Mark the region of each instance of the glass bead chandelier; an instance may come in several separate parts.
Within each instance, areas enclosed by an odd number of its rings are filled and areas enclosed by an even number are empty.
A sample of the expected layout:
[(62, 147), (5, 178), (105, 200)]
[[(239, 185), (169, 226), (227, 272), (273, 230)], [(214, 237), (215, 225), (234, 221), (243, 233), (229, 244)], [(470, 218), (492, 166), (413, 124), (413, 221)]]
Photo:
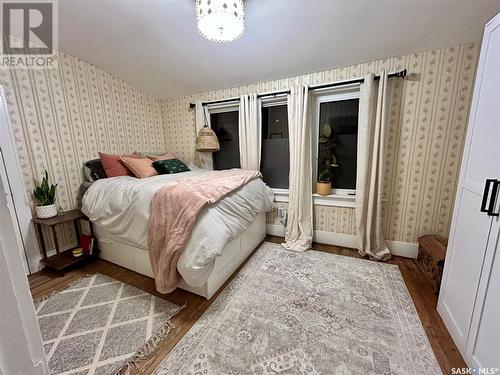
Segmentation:
[(199, 32), (208, 40), (218, 42), (230, 42), (239, 38), (244, 33), (244, 5), (243, 0), (195, 0), (195, 8), (197, 20), (197, 27)]

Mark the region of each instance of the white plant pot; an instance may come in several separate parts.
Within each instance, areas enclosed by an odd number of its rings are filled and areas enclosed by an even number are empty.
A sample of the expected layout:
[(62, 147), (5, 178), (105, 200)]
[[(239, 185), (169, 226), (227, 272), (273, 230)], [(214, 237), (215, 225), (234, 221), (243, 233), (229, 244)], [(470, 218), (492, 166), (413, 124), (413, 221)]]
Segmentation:
[(58, 214), (57, 209), (55, 204), (51, 204), (51, 205), (40, 206), (36, 206), (36, 210), (37, 216), (38, 218), (43, 219), (50, 218), (55, 216)]

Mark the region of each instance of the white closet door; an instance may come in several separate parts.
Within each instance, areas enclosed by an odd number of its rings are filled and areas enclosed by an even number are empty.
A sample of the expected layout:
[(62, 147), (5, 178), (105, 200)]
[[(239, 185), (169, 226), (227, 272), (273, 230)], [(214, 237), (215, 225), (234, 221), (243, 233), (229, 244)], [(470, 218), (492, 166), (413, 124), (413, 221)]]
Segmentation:
[(490, 236), (490, 245), (486, 257), (477, 299), (472, 323), (469, 335), (465, 357), (470, 366), (481, 368), (500, 368), (500, 249), (498, 245), (499, 235), (494, 237)]
[(488, 213), (481, 211), (482, 202), (488, 211), (490, 207), (492, 188), (496, 184), (493, 180), (484, 203), (485, 187), (487, 179), (500, 180), (500, 68), (500, 27), (499, 29), (500, 17), (498, 16), (486, 26), (481, 52), (469, 123), (468, 131), (457, 192), (442, 286), (438, 304), (438, 310), (455, 342), (462, 353), (465, 353), (474, 308), (490, 235), (495, 235), (498, 230), (498, 217), (493, 216), (495, 208)]

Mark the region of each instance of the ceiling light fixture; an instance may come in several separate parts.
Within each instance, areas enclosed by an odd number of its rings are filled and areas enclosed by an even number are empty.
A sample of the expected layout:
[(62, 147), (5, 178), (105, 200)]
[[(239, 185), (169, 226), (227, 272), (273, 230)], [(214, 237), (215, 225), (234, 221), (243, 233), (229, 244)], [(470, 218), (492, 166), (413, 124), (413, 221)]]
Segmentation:
[(211, 41), (222, 42), (230, 42), (239, 38), (244, 33), (244, 5), (243, 0), (195, 0), (195, 8), (197, 20), (197, 27), (199, 32), (206, 38)]

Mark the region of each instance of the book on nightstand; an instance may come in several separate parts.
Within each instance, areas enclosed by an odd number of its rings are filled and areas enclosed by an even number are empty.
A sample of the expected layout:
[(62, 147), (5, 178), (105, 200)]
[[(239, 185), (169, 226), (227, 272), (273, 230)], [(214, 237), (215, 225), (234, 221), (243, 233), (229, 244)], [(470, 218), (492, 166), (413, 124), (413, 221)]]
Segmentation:
[(85, 234), (81, 234), (80, 237), (79, 246), (83, 249), (83, 253), (86, 255), (92, 255), (93, 241), (93, 237), (90, 236)]

